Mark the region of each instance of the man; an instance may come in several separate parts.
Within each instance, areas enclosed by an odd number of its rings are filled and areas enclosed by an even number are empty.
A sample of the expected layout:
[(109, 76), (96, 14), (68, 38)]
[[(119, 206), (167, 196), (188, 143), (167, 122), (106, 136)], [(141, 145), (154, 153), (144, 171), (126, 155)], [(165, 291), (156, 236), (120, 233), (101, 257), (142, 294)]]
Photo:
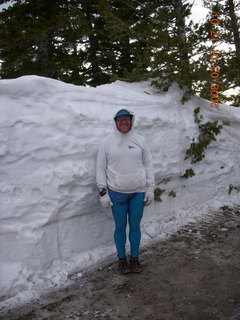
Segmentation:
[[(132, 113), (125, 109), (121, 109), (117, 113), (114, 118), (115, 123), (114, 128), (114, 132), (107, 137), (100, 146), (97, 159), (97, 174), (96, 179), (99, 190), (100, 200), (103, 207), (111, 207), (115, 225), (114, 238), (122, 273), (125, 274), (131, 272), (137, 273), (143, 271), (139, 261), (139, 250), (141, 235), (140, 223), (143, 215), (144, 204), (148, 205), (154, 200), (154, 187), (155, 185), (152, 158), (146, 142), (143, 137), (135, 133), (133, 129), (134, 117)], [(126, 244), (126, 232), (127, 220), (129, 224), (130, 260), (130, 266), (127, 260), (125, 248)]]

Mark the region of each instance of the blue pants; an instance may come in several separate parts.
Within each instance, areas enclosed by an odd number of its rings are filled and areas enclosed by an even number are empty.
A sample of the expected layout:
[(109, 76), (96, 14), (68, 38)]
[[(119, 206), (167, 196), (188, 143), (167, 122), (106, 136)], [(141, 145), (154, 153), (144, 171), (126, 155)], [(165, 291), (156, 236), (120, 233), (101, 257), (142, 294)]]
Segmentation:
[(110, 189), (109, 195), (113, 203), (112, 210), (113, 216), (115, 223), (114, 239), (117, 250), (118, 256), (120, 258), (125, 258), (126, 256), (125, 248), (126, 242), (126, 235), (127, 219), (129, 224), (129, 237), (131, 253), (131, 258), (137, 258), (138, 256), (139, 249), (141, 237), (140, 223), (142, 218), (144, 206), (144, 193), (138, 193), (125, 195), (124, 199), (120, 199), (122, 200), (117, 202)]

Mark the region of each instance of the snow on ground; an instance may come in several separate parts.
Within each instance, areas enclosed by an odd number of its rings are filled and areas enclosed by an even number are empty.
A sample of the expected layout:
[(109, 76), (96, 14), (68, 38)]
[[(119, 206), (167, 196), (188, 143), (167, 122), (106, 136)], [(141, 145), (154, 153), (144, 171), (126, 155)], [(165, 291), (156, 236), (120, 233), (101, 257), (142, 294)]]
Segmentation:
[[(113, 116), (122, 106), (129, 109), (136, 114), (135, 129), (148, 141), (154, 160), (156, 186), (166, 190), (162, 197), (162, 202), (156, 202), (145, 209), (142, 225), (142, 245), (164, 238), (189, 221), (193, 221), (210, 210), (225, 205), (239, 204), (239, 192), (235, 189), (229, 194), (229, 185), (240, 185), (240, 179), (240, 130), (240, 109), (222, 104), (219, 109), (211, 108), (209, 101), (194, 97), (184, 105), (179, 102), (183, 93), (173, 85), (168, 92), (157, 92), (151, 87), (149, 82), (127, 83), (118, 81), (114, 83), (92, 88), (71, 85), (47, 78), (34, 76), (26, 76), (17, 79), (0, 81), (0, 245), (0, 280), (2, 305), (13, 304), (39, 295), (43, 290), (68, 284), (68, 275), (94, 265), (115, 254), (113, 238), (113, 224), (110, 209), (101, 209), (95, 182), (95, 171), (97, 151), (101, 141), (113, 128)], [(198, 126), (194, 121), (193, 112), (199, 106), (204, 122), (217, 120), (230, 122), (230, 126), (224, 126), (220, 135), (207, 149), (205, 160), (193, 165), (183, 158), (193, 139), (199, 136)], [(193, 178), (186, 179), (179, 177), (192, 167), (196, 174)], [(172, 190), (177, 194), (174, 198), (168, 195)]]

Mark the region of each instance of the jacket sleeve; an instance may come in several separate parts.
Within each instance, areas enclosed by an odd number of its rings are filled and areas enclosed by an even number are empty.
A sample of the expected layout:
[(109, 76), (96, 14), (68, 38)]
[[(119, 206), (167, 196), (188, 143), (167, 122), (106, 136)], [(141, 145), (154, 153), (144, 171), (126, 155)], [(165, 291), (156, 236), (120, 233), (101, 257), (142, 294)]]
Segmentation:
[(107, 188), (107, 177), (106, 173), (107, 165), (107, 156), (106, 145), (105, 140), (100, 146), (97, 157), (96, 175), (96, 179), (97, 187), (100, 188)]
[(155, 186), (154, 169), (153, 165), (153, 161), (152, 156), (149, 149), (147, 144), (145, 140), (144, 139), (143, 150), (143, 164), (145, 168), (147, 181), (147, 189), (152, 191), (153, 193)]

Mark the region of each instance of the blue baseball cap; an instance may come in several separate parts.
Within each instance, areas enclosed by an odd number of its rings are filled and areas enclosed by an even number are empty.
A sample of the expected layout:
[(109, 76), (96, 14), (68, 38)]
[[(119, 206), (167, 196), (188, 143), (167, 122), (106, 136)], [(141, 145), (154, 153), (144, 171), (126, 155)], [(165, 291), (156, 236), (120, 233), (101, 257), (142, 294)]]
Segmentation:
[(119, 117), (122, 116), (126, 115), (124, 116), (129, 116), (131, 119), (133, 116), (133, 114), (132, 113), (125, 109), (122, 109), (118, 111), (114, 117), (114, 121), (115, 120)]

